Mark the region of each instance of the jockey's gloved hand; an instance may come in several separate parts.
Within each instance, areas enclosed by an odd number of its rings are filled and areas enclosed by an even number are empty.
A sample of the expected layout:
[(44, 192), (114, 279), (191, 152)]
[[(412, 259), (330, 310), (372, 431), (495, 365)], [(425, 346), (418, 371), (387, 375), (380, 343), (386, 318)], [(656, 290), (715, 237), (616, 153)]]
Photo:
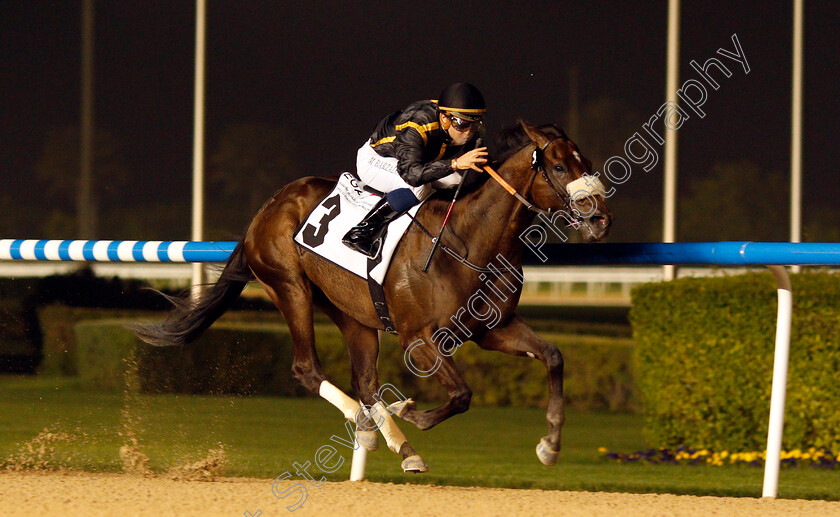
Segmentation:
[(487, 163), (488, 157), (487, 147), (478, 147), (453, 160), (452, 163), (452, 167), (457, 171), (471, 169), (481, 172), (482, 171), (481, 166)]

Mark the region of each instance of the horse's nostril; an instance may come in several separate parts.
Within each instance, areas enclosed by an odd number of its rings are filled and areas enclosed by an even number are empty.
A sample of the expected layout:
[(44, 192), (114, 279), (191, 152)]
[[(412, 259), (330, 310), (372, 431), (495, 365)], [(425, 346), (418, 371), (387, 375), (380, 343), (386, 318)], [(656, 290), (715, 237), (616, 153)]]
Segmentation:
[(595, 215), (590, 218), (591, 222), (596, 225), (602, 227), (606, 226), (608, 224), (608, 220), (605, 216), (601, 215)]

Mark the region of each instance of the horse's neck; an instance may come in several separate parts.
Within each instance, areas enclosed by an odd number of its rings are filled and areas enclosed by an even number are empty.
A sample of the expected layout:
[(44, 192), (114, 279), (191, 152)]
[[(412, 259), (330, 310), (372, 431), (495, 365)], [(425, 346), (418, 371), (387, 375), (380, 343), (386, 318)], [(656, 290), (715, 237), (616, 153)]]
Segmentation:
[[(454, 229), (456, 233), (467, 241), (470, 260), (474, 263), (481, 265), (488, 263), (494, 259), (497, 254), (502, 254), (507, 260), (519, 263), (524, 245), (518, 236), (533, 222), (534, 214), (527, 209), (492, 178), (488, 178), (485, 183), (465, 198), (465, 203), (460, 204), (461, 214), (453, 214)], [(527, 197), (531, 179), (529, 162), (526, 158), (518, 157), (518, 153), (499, 168), (498, 173), (522, 195)]]

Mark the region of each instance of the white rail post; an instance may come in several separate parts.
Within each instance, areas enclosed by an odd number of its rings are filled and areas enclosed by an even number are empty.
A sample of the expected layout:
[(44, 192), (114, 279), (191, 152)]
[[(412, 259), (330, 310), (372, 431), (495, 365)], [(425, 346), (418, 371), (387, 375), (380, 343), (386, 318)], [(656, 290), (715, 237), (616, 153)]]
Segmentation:
[(358, 439), (354, 443), (355, 448), (352, 456), (350, 481), (360, 481), (364, 480), (366, 467), (367, 450), (358, 443)]
[[(202, 241), (204, 231), (204, 150), (205, 86), (206, 23), (206, 0), (196, 0), (195, 72), (194, 97), (193, 171), (192, 190), (192, 228), (191, 237), (193, 241)], [(197, 262), (192, 264), (192, 288), (193, 300), (196, 301), (204, 288), (206, 280), (206, 272), (204, 264)]]
[(782, 444), (786, 387), (788, 368), (792, 311), (792, 291), (789, 277), (784, 266), (772, 265), (768, 267), (773, 273), (777, 281), (778, 305), (773, 374), (771, 393), (770, 410), (762, 497), (773, 498), (777, 497)]
[[(677, 131), (668, 129), (664, 134), (665, 141), (663, 198), (663, 242), (672, 243), (676, 241), (677, 197)], [(677, 94), (679, 69), (680, 15), (680, 0), (668, 0), (667, 48), (666, 100), (676, 105), (679, 101)], [(670, 281), (676, 278), (676, 265), (663, 265), (663, 281)]]
[[(790, 209), (791, 217), (790, 240), (794, 243), (801, 242), (801, 235), (802, 161), (802, 89), (803, 33), (803, 0), (794, 0), (793, 26), (792, 95), (791, 144), (791, 192)], [(792, 273), (800, 273), (800, 265), (792, 266)]]

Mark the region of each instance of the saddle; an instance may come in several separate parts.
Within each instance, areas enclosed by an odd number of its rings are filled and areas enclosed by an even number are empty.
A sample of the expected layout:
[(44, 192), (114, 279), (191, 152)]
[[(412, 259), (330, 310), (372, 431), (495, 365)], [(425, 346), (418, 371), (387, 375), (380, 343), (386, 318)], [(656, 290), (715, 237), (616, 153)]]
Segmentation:
[(413, 217), (422, 204), (413, 207), (407, 212), (390, 223), (379, 255), (374, 261), (364, 255), (349, 248), (342, 243), (343, 236), (363, 219), (385, 194), (363, 185), (352, 173), (344, 172), (340, 176), (335, 188), (311, 211), (295, 233), (294, 241), (306, 250), (367, 281), (370, 289), (373, 302), (385, 330), (395, 334), (395, 328), (389, 316), (382, 285), (395, 250), (412, 221)]

